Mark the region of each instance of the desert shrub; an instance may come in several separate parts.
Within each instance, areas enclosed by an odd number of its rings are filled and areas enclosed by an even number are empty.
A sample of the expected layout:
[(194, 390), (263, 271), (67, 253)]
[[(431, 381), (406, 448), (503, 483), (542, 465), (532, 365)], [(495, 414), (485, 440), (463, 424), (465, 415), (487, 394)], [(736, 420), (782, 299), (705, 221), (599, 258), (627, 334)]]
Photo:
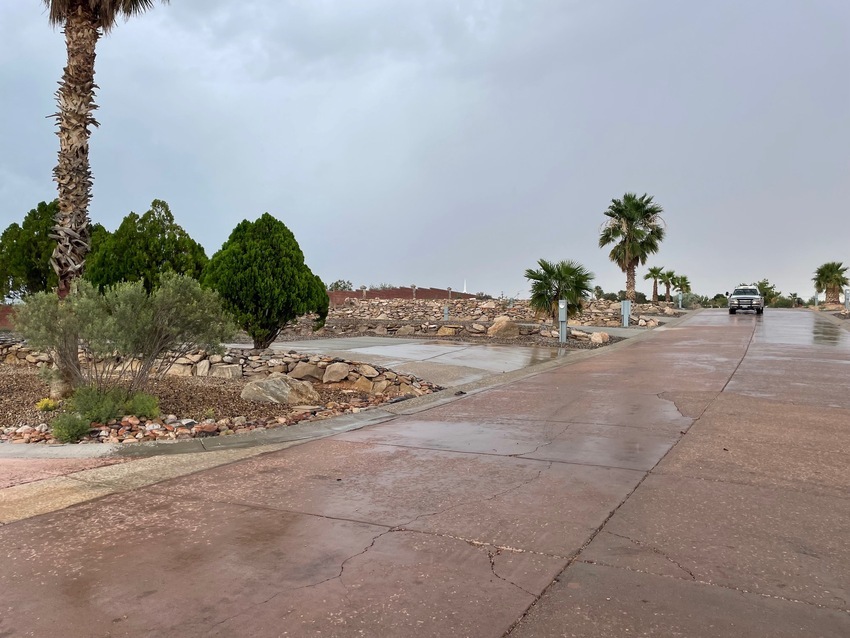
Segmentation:
[(158, 417), (160, 413), (158, 399), (152, 395), (140, 392), (137, 392), (130, 396), (124, 404), (124, 414), (131, 414), (139, 417), (152, 418)]
[(140, 392), (128, 393), (125, 389), (117, 387), (104, 389), (89, 385), (78, 387), (68, 401), (69, 410), (85, 417), (91, 422), (106, 423), (112, 419), (120, 418), (125, 415), (135, 415), (140, 417), (153, 418), (159, 416), (159, 408), (158, 399), (151, 395)]
[(794, 308), (794, 299), (787, 297), (775, 297), (769, 305), (774, 308)]
[[(151, 375), (162, 376), (177, 359), (196, 349), (203, 349), (209, 352), (222, 352), (221, 343), (232, 337), (235, 328), (215, 292), (201, 288), (200, 284), (189, 277), (168, 272), (161, 276), (159, 286), (149, 295), (141, 282), (122, 283), (107, 289), (102, 295), (89, 281), (78, 280), (66, 300), (59, 300), (55, 294), (39, 293), (31, 296), (17, 308), (16, 326), (33, 347), (48, 351), (61, 370), (70, 371), (72, 386), (92, 385), (101, 390), (123, 386), (131, 394), (143, 388)], [(86, 364), (80, 367), (77, 360), (78, 347)]]
[(62, 413), (55, 418), (51, 423), (51, 429), (54, 437), (58, 440), (65, 443), (77, 441), (89, 432), (91, 423), (86, 417), (75, 413)]
[(36, 408), (40, 411), (44, 412), (48, 412), (57, 410), (59, 406), (59, 402), (49, 398), (45, 398), (40, 400), (36, 403)]
[(693, 293), (684, 293), (682, 299), (682, 307), (690, 309), (697, 308), (707, 303), (707, 298)]
[(69, 410), (83, 416), (91, 422), (106, 423), (125, 414), (124, 409), (127, 399), (126, 392), (120, 388), (101, 389), (95, 386), (88, 385), (78, 387), (68, 401), (67, 406)]

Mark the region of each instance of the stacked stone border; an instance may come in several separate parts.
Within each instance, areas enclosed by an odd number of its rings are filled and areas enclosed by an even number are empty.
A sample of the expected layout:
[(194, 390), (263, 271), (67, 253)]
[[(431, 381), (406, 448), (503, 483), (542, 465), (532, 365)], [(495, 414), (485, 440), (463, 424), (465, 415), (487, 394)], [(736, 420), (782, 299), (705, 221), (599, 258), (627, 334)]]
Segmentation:
[[(155, 419), (140, 418), (132, 415), (104, 424), (93, 424), (90, 434), (81, 443), (136, 443), (154, 441), (172, 441), (203, 437), (236, 435), (294, 424), (304, 421), (357, 412), (370, 407), (436, 392), (444, 388), (415, 376), (375, 365), (322, 355), (249, 349), (230, 349), (223, 355), (210, 355), (200, 350), (179, 360), (169, 371), (171, 375), (253, 380), (268, 377), (274, 373), (351, 394), (353, 400), (346, 404), (310, 405), (293, 405), (288, 415), (260, 421), (250, 421), (243, 416), (198, 422), (173, 415)], [(51, 368), (52, 364), (47, 354), (30, 349), (24, 342), (0, 342), (0, 364)], [(47, 423), (14, 427), (0, 427), (0, 442), (56, 444)]]
[[(555, 340), (552, 345), (556, 345), (558, 334), (550, 317), (542, 317), (531, 308), (528, 300), (489, 300), (467, 299), (416, 300), (406, 299), (360, 299), (356, 297), (346, 297), (344, 302), (330, 310), (325, 326), (318, 335), (348, 335), (366, 333), (404, 337), (409, 336), (424, 336), (482, 338), (489, 336), (490, 329), (498, 320), (507, 319), (519, 325), (518, 337), (538, 335)], [(580, 331), (581, 327), (622, 327), (621, 303), (601, 300), (589, 302), (578, 316), (570, 319), (569, 326), (579, 329), (572, 334), (577, 340), (588, 339), (590, 335)], [(669, 304), (662, 302), (656, 304), (633, 304), (629, 320), (630, 326), (653, 327), (680, 314)], [(311, 318), (305, 318), (281, 332), (281, 339), (314, 335)]]

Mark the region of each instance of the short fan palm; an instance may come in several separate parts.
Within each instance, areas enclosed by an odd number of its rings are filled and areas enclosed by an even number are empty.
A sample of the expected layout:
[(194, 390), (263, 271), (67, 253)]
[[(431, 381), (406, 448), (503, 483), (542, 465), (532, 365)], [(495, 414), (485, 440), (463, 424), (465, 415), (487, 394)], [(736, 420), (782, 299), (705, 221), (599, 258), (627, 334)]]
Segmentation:
[(819, 267), (815, 272), (814, 282), (818, 293), (825, 292), (826, 294), (825, 302), (828, 304), (836, 304), (840, 303), (839, 295), (842, 287), (848, 285), (848, 278), (846, 274), (848, 267), (844, 266), (842, 262), (827, 262)]
[(533, 310), (552, 316), (553, 323), (558, 323), (558, 300), (567, 300), (569, 316), (572, 316), (580, 312), (582, 301), (591, 294), (593, 290), (591, 284), (595, 276), (582, 265), (574, 261), (551, 262), (541, 258), (538, 262), (539, 269), (526, 269), (525, 276), (531, 283), (531, 295), (530, 304)]

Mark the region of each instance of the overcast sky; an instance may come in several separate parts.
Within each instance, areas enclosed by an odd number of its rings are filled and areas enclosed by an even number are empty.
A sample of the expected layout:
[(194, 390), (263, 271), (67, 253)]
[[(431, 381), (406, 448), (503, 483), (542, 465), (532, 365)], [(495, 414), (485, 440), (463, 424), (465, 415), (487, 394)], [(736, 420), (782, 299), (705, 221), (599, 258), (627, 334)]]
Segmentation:
[[(113, 231), (129, 211), (145, 212), (155, 197), (168, 201), (178, 222), (213, 255), (239, 221), (270, 212), (293, 230), (310, 267), (326, 281), (444, 287), (527, 297), (524, 270), (540, 259), (575, 259), (590, 269), (606, 292), (625, 288), (625, 277), (598, 246), (599, 229), (610, 200), (627, 192), (650, 193), (664, 209), (668, 237), (650, 262), (689, 276), (695, 292), (709, 295), (766, 277), (782, 291), (810, 296), (812, 271), (824, 261), (850, 261), (850, 1), (837, 0), (174, 0), (118, 27), (97, 45), (98, 128), (91, 138), (91, 160), (95, 181), (90, 217)], [(56, 160), (53, 93), (65, 62), (64, 36), (50, 26), (39, 0), (1, 0), (0, 5), (0, 231), (40, 202), (55, 198), (52, 170)], [(638, 290), (651, 291), (641, 268)]]

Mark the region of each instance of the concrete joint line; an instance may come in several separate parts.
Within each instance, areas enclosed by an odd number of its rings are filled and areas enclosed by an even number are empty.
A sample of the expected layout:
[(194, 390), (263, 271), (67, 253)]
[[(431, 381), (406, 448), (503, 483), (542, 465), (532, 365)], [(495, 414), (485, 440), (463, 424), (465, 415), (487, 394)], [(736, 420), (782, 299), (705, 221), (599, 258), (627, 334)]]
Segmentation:
[(412, 529), (401, 526), (390, 529), (390, 532), (398, 532), (413, 533), (459, 541), (477, 548), (492, 548), (504, 552), (519, 554), (527, 554), (570, 561), (573, 557), (543, 552), (539, 552), (534, 550), (501, 545), (454, 535), (428, 531)]

